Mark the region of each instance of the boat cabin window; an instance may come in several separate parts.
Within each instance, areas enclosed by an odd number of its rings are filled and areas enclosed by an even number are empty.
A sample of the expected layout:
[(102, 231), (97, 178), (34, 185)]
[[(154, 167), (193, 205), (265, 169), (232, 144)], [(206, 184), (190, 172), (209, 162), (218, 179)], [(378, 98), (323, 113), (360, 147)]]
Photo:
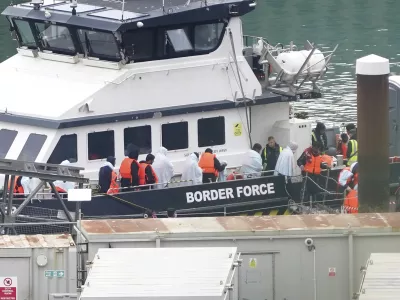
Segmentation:
[(86, 56), (101, 58), (99, 59), (115, 60), (119, 61), (121, 58), (121, 54), (115, 37), (112, 33), (108, 32), (93, 31), (89, 30), (79, 29), (78, 31), (79, 39)]
[(91, 160), (103, 159), (109, 156), (115, 156), (114, 143), (114, 131), (105, 131), (101, 132), (88, 133), (88, 159)]
[(47, 136), (45, 135), (37, 134), (33, 133), (31, 134), (30, 134), (22, 150), (17, 159), (18, 160), (33, 162), (35, 161), (47, 138)]
[(166, 30), (166, 34), (168, 38), (167, 42), (172, 46), (175, 52), (188, 51), (193, 50), (193, 48), (187, 34), (187, 29), (179, 28), (181, 29)]
[(124, 33), (122, 38), (124, 43), (126, 54), (131, 60), (136, 61), (145, 60), (153, 57), (154, 53), (155, 46), (154, 31), (151, 29), (143, 29), (145, 30), (139, 29), (141, 30), (137, 30)]
[(158, 57), (162, 58), (169, 57), (175, 57), (184, 56), (188, 54), (193, 48), (192, 44), (189, 38), (189, 28), (184, 26), (183, 28), (173, 29), (163, 29), (159, 30), (158, 34), (157, 43), (157, 53)]
[(225, 120), (223, 116), (219, 117), (209, 118), (198, 119), (198, 146), (203, 147), (221, 145), (225, 144)]
[(22, 20), (13, 19), (13, 22), (19, 38), (20, 46), (24, 46), (30, 48), (37, 48), (37, 46), (32, 30), (28, 21)]
[(133, 144), (139, 147), (139, 154), (147, 154), (151, 153), (152, 149), (151, 134), (151, 128), (150, 124), (145, 126), (141, 126), (129, 128), (125, 128), (124, 131), (124, 149), (126, 149), (129, 144)]
[(37, 23), (36, 21), (35, 25), (41, 45), (42, 49), (55, 52), (68, 53), (76, 54), (76, 50), (70, 33), (68, 28), (64, 26), (55, 25), (48, 23)]
[(60, 164), (63, 160), (68, 160), (72, 163), (73, 162), (77, 162), (78, 158), (77, 153), (77, 136), (76, 134), (72, 134), (70, 135), (65, 135), (61, 136), (49, 159), (48, 159), (47, 163), (56, 164)]
[(188, 148), (188, 122), (179, 122), (175, 123), (162, 124), (162, 146), (166, 148), (169, 151), (173, 150), (186, 149)]
[(6, 156), (13, 143), (18, 132), (13, 130), (3, 129), (1, 129), (0, 132), (0, 158), (4, 159)]
[(219, 44), (220, 40), (225, 24), (223, 23), (211, 23), (213, 24), (208, 24), (196, 25), (194, 29), (194, 39), (195, 51), (205, 51), (214, 50)]

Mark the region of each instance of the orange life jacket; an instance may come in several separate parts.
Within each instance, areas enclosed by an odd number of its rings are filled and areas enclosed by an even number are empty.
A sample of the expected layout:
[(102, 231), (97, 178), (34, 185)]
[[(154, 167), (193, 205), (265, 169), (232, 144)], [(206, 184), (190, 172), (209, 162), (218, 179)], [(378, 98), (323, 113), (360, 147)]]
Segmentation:
[(353, 214), (357, 214), (358, 212), (359, 203), (358, 202), (358, 195), (357, 191), (353, 190), (351, 190), (347, 195), (344, 201), (344, 210), (348, 213)]
[[(145, 162), (138, 164), (140, 165), (139, 172), (139, 185), (143, 185), (148, 184), (148, 179), (146, 175), (146, 170), (147, 166), (152, 165)], [(151, 167), (152, 174), (155, 179), (155, 183), (158, 183), (158, 178), (154, 171), (155, 170)]]
[(323, 161), (322, 157), (319, 155), (315, 157), (314, 155), (311, 155), (311, 161), (307, 161), (304, 167), (304, 171), (308, 173), (319, 175), (321, 172), (321, 164)]
[(333, 163), (333, 159), (332, 156), (326, 155), (322, 155), (321, 157), (323, 162), (324, 162), (330, 167), (332, 167)]
[(131, 170), (131, 166), (134, 161), (138, 166), (138, 168), (140, 168), (139, 163), (134, 159), (132, 159), (128, 157), (125, 157), (120, 166), (119, 173), (120, 171), (121, 178), (124, 178), (132, 180)]
[(211, 153), (206, 152), (202, 154), (198, 164), (200, 168), (201, 168), (203, 173), (210, 174), (210, 173), (216, 175), (214, 176), (218, 176), (218, 172), (214, 167), (214, 159), (216, 156), (215, 154), (211, 154)]
[(112, 171), (111, 182), (110, 181), (110, 186), (107, 192), (107, 194), (115, 194), (119, 193), (119, 186), (117, 182), (117, 173), (114, 171)]
[(55, 186), (57, 192), (60, 193), (65, 193), (67, 192), (63, 189), (57, 186)]
[(347, 159), (347, 151), (348, 147), (347, 144), (343, 143), (341, 145), (341, 150), (343, 157), (343, 159)]
[[(17, 176), (16, 175), (14, 184), (13, 189), (13, 194), (24, 194), (24, 190), (22, 185), (18, 185), (17, 182), (20, 177), (21, 176)], [(10, 181), (8, 183), (8, 188), (10, 189), (11, 182), (11, 178)]]

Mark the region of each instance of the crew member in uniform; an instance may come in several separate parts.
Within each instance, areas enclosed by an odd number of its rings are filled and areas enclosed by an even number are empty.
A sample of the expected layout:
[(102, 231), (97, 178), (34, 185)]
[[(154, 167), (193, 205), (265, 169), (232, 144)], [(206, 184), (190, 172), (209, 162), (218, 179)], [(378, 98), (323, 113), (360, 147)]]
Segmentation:
[(128, 151), (128, 157), (125, 157), (120, 166), (119, 173), (120, 171), (121, 183), (121, 187), (125, 188), (124, 191), (128, 191), (127, 187), (135, 186), (139, 186), (139, 172), (140, 166), (137, 160), (138, 160), (139, 152), (137, 148), (135, 147), (131, 147)]
[(358, 162), (354, 162), (350, 167), (346, 167), (340, 172), (338, 180), (339, 185), (343, 188), (345, 195), (344, 203), (343, 205), (345, 212), (349, 213), (354, 214), (358, 213), (358, 206), (359, 208), (358, 199)]
[(103, 193), (111, 194), (115, 194), (119, 192), (119, 186), (117, 182), (117, 174), (114, 170), (115, 162), (115, 157), (111, 156), (109, 156), (103, 167), (100, 168), (99, 173), (99, 180), (100, 192)]
[(207, 148), (203, 154), (202, 154), (200, 159), (199, 162), (199, 166), (202, 170), (203, 174), (203, 183), (216, 182), (216, 178), (218, 177), (218, 172), (223, 172), (226, 166), (226, 165), (220, 163), (216, 156), (210, 148)]
[[(154, 184), (158, 183), (158, 179), (152, 167), (153, 161), (154, 163), (155, 156), (151, 154), (148, 154), (145, 161), (142, 161), (138, 164), (140, 164), (139, 173), (139, 185), (145, 185)], [(150, 186), (145, 186), (147, 187), (143, 187), (140, 189), (150, 189)]]
[(326, 130), (326, 126), (323, 124), (325, 123), (317, 122), (316, 128), (312, 131), (312, 144), (315, 144), (313, 143), (318, 142), (320, 146), (319, 145), (320, 149), (319, 149), (322, 154), (324, 154), (325, 151), (328, 150)]
[(348, 161), (347, 162), (347, 166), (351, 166), (353, 163), (358, 161), (358, 148), (357, 133), (356, 129), (353, 129), (349, 131), (350, 139), (348, 142), (347, 153), (347, 157)]
[[(276, 142), (273, 136), (269, 136), (271, 137), (268, 137), (268, 142), (266, 146), (262, 151), (261, 155), (263, 168), (263, 171), (271, 171), (275, 170), (276, 165), (280, 154), (282, 151), (282, 147), (279, 146)], [(264, 175), (272, 175), (272, 173), (267, 173)]]

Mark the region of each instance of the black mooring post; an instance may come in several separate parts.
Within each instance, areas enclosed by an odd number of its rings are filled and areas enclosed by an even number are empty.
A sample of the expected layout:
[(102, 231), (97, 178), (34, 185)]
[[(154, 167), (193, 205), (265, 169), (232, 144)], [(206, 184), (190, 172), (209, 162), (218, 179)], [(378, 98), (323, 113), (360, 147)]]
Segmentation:
[(370, 55), (356, 60), (357, 88), (357, 108), (358, 126), (357, 130), (358, 148), (359, 176), (358, 198), (359, 200), (360, 212), (377, 212), (388, 211), (389, 195), (389, 134), (388, 121), (389, 115), (388, 100), (388, 94), (389, 90), (388, 79), (390, 71), (389, 60), (385, 58), (374, 55)]

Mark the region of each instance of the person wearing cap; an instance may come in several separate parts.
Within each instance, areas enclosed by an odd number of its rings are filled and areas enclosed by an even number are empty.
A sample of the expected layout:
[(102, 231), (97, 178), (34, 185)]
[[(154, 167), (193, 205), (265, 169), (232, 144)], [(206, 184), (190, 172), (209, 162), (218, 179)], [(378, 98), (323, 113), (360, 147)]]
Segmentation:
[(114, 170), (115, 164), (115, 157), (111, 156), (109, 156), (106, 161), (103, 167), (100, 168), (99, 173), (99, 179), (98, 181), (100, 188), (99, 192), (104, 193), (111, 194), (115, 194), (119, 192), (119, 186), (117, 182), (117, 174)]
[(350, 167), (346, 167), (340, 172), (338, 180), (338, 184), (342, 187), (346, 195), (344, 200), (344, 204), (343, 204), (345, 212), (354, 214), (358, 212), (358, 197), (357, 193), (358, 189), (358, 162), (354, 162)]
[(350, 139), (347, 146), (347, 151), (346, 155), (348, 160), (347, 162), (347, 166), (349, 166), (355, 162), (359, 161), (358, 160), (358, 148), (357, 133), (356, 129), (353, 129), (349, 131)]
[(296, 164), (294, 157), (294, 153), (295, 153), (298, 147), (297, 143), (293, 142), (290, 142), (289, 145), (284, 148), (280, 154), (276, 164), (275, 171), (275, 175), (282, 175), (287, 176), (289, 177), (294, 176), (295, 172)]

